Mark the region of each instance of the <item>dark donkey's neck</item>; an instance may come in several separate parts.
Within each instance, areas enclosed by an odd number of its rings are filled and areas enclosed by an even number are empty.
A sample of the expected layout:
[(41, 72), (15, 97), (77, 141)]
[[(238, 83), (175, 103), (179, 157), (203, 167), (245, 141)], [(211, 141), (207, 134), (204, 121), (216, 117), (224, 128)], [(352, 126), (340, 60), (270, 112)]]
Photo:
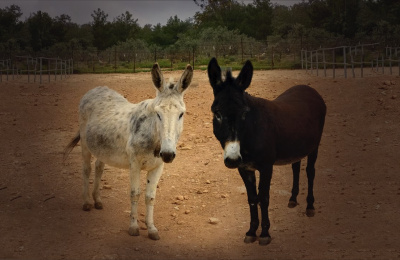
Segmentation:
[(275, 148), (276, 142), (276, 126), (274, 114), (276, 110), (275, 104), (271, 101), (261, 98), (252, 96), (245, 92), (244, 97), (245, 102), (250, 109), (246, 116), (243, 135), (241, 138), (241, 151), (244, 161), (247, 163), (251, 162), (251, 164), (257, 167), (264, 163), (273, 163), (276, 157), (276, 152)]

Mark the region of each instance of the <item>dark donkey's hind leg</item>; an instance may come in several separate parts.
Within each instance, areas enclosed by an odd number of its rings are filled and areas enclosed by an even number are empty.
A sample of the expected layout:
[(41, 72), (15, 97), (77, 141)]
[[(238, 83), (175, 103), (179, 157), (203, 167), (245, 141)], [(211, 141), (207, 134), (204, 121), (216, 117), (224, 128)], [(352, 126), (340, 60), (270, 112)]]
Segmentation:
[(308, 155), (307, 165), (306, 169), (308, 181), (308, 194), (306, 200), (307, 200), (307, 204), (306, 215), (309, 217), (313, 217), (315, 214), (314, 202), (313, 189), (315, 174), (315, 165), (318, 154), (318, 148)]
[(249, 231), (246, 234), (246, 236), (244, 240), (245, 243), (251, 243), (256, 241), (257, 239), (256, 231), (257, 231), (259, 225), (258, 210), (258, 199), (256, 187), (256, 182), (255, 171), (253, 171), (247, 170), (243, 168), (239, 168), (239, 173), (242, 178), (246, 188), (250, 210), (251, 219)]
[(299, 183), (300, 167), (301, 161), (297, 162), (292, 164), (293, 176), (293, 177), (292, 196), (290, 197), (288, 205), (289, 208), (293, 208), (297, 206), (297, 204), (298, 206), (297, 197), (299, 193)]

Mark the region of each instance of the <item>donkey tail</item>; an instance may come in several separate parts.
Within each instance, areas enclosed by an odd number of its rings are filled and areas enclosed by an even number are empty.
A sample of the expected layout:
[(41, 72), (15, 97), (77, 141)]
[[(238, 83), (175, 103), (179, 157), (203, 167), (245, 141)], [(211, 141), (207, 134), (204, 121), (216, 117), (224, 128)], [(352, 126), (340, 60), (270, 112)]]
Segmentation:
[(76, 135), (70, 142), (66, 147), (64, 150), (63, 160), (64, 162), (69, 154), (78, 143), (80, 140), (80, 132), (78, 131)]

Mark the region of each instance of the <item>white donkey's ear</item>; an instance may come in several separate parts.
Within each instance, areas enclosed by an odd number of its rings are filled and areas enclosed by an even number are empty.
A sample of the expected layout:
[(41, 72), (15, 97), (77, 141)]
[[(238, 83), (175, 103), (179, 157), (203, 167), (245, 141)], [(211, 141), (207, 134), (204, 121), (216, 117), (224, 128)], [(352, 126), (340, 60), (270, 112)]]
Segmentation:
[(189, 64), (187, 64), (186, 68), (181, 77), (178, 84), (177, 89), (179, 93), (183, 93), (189, 86), (192, 80), (193, 76), (193, 69), (191, 65)]
[(152, 80), (155, 87), (161, 92), (164, 90), (162, 89), (164, 85), (164, 80), (160, 67), (158, 63), (154, 63), (153, 67), (152, 68), (151, 74), (152, 76)]

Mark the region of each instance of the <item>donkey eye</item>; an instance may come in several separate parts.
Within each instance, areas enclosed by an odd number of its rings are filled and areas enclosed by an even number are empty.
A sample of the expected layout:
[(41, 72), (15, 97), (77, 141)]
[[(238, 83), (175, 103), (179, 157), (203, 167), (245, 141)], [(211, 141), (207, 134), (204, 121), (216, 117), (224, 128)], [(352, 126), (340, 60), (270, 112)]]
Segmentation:
[(181, 119), (183, 117), (184, 113), (182, 113), (179, 115), (179, 119)]
[(157, 112), (158, 119), (161, 121), (161, 117)]
[(245, 120), (247, 112), (248, 111), (244, 112), (243, 111), (241, 119), (244, 120)]
[(214, 115), (217, 120), (220, 121), (222, 120), (222, 117), (220, 113), (219, 112), (215, 112)]

